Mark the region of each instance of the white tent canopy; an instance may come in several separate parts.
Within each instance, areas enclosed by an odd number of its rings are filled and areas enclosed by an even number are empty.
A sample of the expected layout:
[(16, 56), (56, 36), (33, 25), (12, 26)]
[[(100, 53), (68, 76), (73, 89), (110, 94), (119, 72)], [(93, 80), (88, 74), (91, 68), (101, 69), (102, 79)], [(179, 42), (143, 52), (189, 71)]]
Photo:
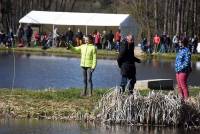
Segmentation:
[(68, 12), (60, 12), (42, 11), (32, 11), (19, 20), (19, 23), (41, 24), (50, 24), (54, 26), (55, 25), (67, 25), (82, 26), (86, 26), (86, 35), (87, 33), (87, 26), (115, 26), (120, 27), (123, 35), (124, 32), (124, 34), (128, 32), (132, 33), (136, 33), (136, 26), (133, 20), (130, 16), (129, 14), (114, 14), (94, 13), (88, 13)]

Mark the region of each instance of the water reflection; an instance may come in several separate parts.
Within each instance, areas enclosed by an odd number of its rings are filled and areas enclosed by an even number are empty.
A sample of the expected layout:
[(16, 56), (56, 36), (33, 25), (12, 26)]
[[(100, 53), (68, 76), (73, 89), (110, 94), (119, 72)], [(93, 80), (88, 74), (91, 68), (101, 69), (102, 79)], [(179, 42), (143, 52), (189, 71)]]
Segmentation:
[(1, 120), (0, 123), (0, 133), (7, 134), (134, 134), (164, 134), (197, 134), (198, 132), (199, 131), (189, 130), (185, 130), (182, 128), (158, 127), (138, 126), (123, 126), (117, 125), (113, 126), (102, 124), (97, 124), (93, 122), (88, 123), (82, 122), (61, 122), (57, 121), (37, 120)]
[[(28, 88), (32, 89), (55, 88), (59, 88), (82, 87), (83, 85), (82, 78), (82, 74), (80, 66), (80, 59), (78, 58), (63, 57), (59, 57), (51, 55), (41, 54), (43, 55), (33, 55), (26, 53), (27, 54), (17, 53), (15, 55), (15, 67), (16, 71), (15, 88)], [(164, 60), (160, 58), (153, 59), (151, 58), (147, 58), (141, 64), (136, 64), (137, 72), (137, 76), (136, 76), (138, 80), (153, 79), (175, 79), (174, 60)], [(93, 77), (94, 87), (97, 88), (109, 88), (114, 86), (119, 85), (121, 77), (119, 68), (118, 68), (116, 60), (98, 59), (97, 63), (97, 67), (94, 73)], [(0, 88), (10, 88), (12, 84), (13, 74), (13, 57), (12, 53), (8, 52), (9, 53), (0, 53), (0, 70), (1, 68), (0, 75), (1, 76), (0, 83)], [(199, 78), (200, 74), (200, 62), (194, 62), (192, 66), (193, 70), (189, 77), (189, 85), (200, 86)]]

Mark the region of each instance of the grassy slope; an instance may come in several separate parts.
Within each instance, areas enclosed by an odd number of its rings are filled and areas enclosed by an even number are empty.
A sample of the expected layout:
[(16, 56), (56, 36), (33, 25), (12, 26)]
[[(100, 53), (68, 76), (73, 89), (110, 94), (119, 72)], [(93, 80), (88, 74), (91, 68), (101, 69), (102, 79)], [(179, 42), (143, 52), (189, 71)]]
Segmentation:
[[(75, 53), (70, 51), (65, 48), (52, 48), (45, 50), (44, 50), (40, 48), (29, 48), (23, 47), (25, 48), (14, 48), (14, 50), (15, 52), (26, 53), (40, 54), (44, 53), (57, 55), (62, 56), (80, 57), (80, 54)], [(117, 53), (115, 51), (99, 50), (96, 52), (98, 53), (97, 56), (99, 58), (104, 58), (115, 59), (117, 57)], [(11, 51), (13, 50), (8, 48), (2, 47), (0, 47), (0, 51)]]
[[(25, 48), (14, 48), (14, 51), (19, 52), (28, 53), (39, 54), (43, 53), (52, 54), (60, 56), (65, 56), (76, 57), (80, 57), (80, 54), (75, 53), (70, 51), (65, 48), (52, 48), (45, 50), (40, 49), (42, 48), (29, 48), (23, 47)], [(116, 58), (118, 54), (113, 50), (113, 51), (102, 50), (98, 50), (97, 53), (97, 57), (100, 58), (117, 59)], [(176, 55), (175, 53), (166, 53), (162, 54), (158, 53), (157, 54), (153, 54), (150, 56), (156, 57), (154, 58), (158, 57), (166, 59), (175, 59)], [(200, 54), (193, 54), (192, 56), (192, 60), (195, 61), (200, 61)], [(136, 53), (134, 54), (138, 57), (141, 57), (146, 58), (144, 57), (148, 56), (148, 55), (144, 53)], [(0, 51), (7, 51), (11, 50), (11, 49), (3, 47), (0, 47)]]
[(13, 115), (11, 116), (21, 117), (25, 117), (29, 116), (35, 118), (39, 118), (37, 117), (41, 115), (46, 116), (58, 115), (61, 116), (66, 116), (82, 112), (82, 113), (91, 112), (93, 108), (96, 103), (101, 97), (105, 91), (106, 90), (95, 90), (94, 95), (91, 97), (81, 97), (80, 94), (81, 90), (79, 89), (60, 90), (58, 91), (44, 91), (22, 90), (18, 89), (12, 91), (8, 89), (1, 89), (0, 92), (0, 107), (1, 113), (8, 113)]
[[(94, 91), (94, 95), (91, 97), (81, 97), (80, 94), (81, 93), (81, 89), (70, 89), (66, 90), (48, 91), (40, 90), (42, 91), (24, 90), (16, 89), (12, 91), (9, 89), (0, 89), (0, 115), (3, 116), (8, 115), (15, 118), (38, 118), (61, 119), (64, 117), (74, 116), (74, 119), (77, 119), (77, 116), (74, 115), (79, 115), (87, 113), (92, 113), (94, 109), (95, 105), (97, 105), (99, 100), (100, 100), (104, 93), (105, 93), (109, 90), (103, 89), (104, 90), (98, 89)], [(190, 90), (190, 95), (193, 96), (199, 95), (200, 91), (200, 88), (194, 88)], [(139, 92), (143, 95), (147, 95), (149, 91), (147, 90), (143, 90)], [(167, 92), (169, 91), (164, 91)]]

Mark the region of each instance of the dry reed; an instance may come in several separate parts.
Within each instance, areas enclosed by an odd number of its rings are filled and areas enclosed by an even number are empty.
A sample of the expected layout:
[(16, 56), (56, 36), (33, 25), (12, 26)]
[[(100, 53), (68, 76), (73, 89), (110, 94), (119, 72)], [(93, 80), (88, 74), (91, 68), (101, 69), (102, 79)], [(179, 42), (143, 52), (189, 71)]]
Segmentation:
[(169, 126), (176, 126), (183, 125), (187, 127), (192, 126), (196, 128), (200, 126), (200, 95), (196, 97), (188, 99), (187, 101), (183, 101), (176, 93), (172, 91), (165, 94), (161, 91), (156, 92), (152, 91), (146, 96), (142, 96), (139, 91), (135, 90), (131, 96), (125, 93), (121, 94), (119, 89), (121, 88), (117, 87), (112, 89), (107, 93), (103, 96), (95, 110), (97, 114), (97, 116), (102, 122), (107, 123), (121, 124), (125, 123), (135, 125), (142, 125), (146, 124), (150, 125)]

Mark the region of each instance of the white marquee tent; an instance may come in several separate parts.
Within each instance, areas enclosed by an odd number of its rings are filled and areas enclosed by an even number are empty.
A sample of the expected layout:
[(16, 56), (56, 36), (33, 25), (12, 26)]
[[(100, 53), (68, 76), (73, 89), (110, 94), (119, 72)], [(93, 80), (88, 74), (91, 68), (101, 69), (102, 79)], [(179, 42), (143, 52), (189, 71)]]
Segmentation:
[(94, 13), (88, 13), (68, 12), (60, 12), (42, 11), (32, 11), (19, 20), (19, 23), (39, 24), (49, 24), (53, 26), (53, 30), (55, 25), (66, 25), (81, 26), (85, 26), (86, 30), (85, 32), (87, 35), (87, 27), (90, 26), (115, 26), (120, 28), (122, 33), (122, 35), (124, 35), (128, 33), (136, 34), (137, 31), (136, 24), (133, 19), (129, 14), (114, 14)]

